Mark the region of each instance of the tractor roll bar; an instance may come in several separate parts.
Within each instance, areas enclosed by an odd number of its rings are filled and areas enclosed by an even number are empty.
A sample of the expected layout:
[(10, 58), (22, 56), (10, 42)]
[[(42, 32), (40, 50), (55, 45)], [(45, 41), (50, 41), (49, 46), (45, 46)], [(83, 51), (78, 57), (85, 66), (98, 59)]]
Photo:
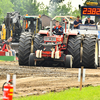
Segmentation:
[(52, 21), (50, 21), (50, 36), (52, 36)]

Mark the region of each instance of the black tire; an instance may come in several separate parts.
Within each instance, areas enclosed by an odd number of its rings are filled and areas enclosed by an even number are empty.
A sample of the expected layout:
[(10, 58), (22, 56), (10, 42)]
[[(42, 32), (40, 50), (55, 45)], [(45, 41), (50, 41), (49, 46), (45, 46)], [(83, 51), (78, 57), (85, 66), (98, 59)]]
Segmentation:
[(37, 34), (34, 39), (34, 45), (33, 52), (34, 54), (36, 50), (43, 50), (44, 47), (43, 47), (41, 43), (44, 43), (44, 39), (43, 41), (44, 36), (39, 34)]
[[(84, 38), (83, 45), (83, 58), (82, 56), (83, 66), (86, 68), (97, 68), (98, 64), (98, 50), (97, 51), (98, 47), (98, 42), (96, 36), (92, 35), (90, 35), (92, 36), (88, 35)], [(97, 49), (95, 49), (95, 47), (97, 44)], [(95, 52), (96, 54), (97, 55), (95, 58)], [(96, 53), (96, 52), (97, 52), (97, 53)]]
[(34, 66), (34, 59), (36, 58), (34, 53), (31, 53), (29, 56), (29, 66)]
[[(44, 48), (42, 44), (40, 43), (44, 43), (44, 36), (39, 34), (37, 34), (34, 39), (34, 45), (33, 52), (34, 54), (36, 50), (43, 50)], [(43, 61), (37, 61), (37, 66), (41, 66)]]
[(80, 54), (81, 40), (81, 35), (76, 35), (78, 36), (69, 36), (68, 45), (67, 47), (68, 55), (72, 55), (73, 57), (73, 67), (75, 68), (79, 68), (80, 66)]
[(66, 55), (65, 58), (65, 67), (68, 68), (72, 68), (72, 56), (70, 55)]
[(19, 65), (25, 65), (25, 66), (29, 65), (28, 61), (29, 63), (29, 57), (31, 50), (31, 43), (32, 35), (28, 32), (24, 32), (26, 33), (22, 33), (20, 37), (19, 43), (18, 54), (19, 61)]
[(73, 59), (74, 57), (73, 63), (73, 67), (76, 68), (80, 68), (81, 67), (80, 62), (80, 54), (81, 42), (81, 35), (77, 35), (75, 38), (74, 45), (74, 54)]
[(69, 36), (68, 42), (67, 49), (68, 54), (73, 56), (74, 54), (74, 44), (75, 36)]

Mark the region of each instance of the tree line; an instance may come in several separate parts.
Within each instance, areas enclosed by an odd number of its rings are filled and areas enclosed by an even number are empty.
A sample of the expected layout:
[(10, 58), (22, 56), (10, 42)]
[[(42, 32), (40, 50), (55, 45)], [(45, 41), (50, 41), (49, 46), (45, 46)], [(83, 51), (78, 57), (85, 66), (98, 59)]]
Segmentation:
[(75, 16), (80, 15), (79, 9), (74, 9), (76, 10), (72, 11), (72, 6), (70, 1), (66, 4), (63, 3), (64, 0), (50, 0), (49, 5), (49, 6), (44, 5), (43, 1), (42, 3), (37, 2), (37, 0), (0, 0), (0, 25), (3, 21), (5, 16), (6, 16), (7, 12), (12, 12), (16, 11), (20, 12), (21, 15), (27, 15), (25, 14), (32, 15), (37, 15), (41, 14), (41, 15), (43, 14), (51, 16), (52, 18), (57, 15), (73, 15)]

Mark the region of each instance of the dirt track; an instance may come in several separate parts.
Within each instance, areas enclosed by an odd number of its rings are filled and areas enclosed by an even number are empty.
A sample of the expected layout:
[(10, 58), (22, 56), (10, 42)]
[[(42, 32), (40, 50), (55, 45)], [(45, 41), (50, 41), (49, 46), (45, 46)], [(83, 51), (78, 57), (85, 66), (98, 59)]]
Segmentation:
[[(10, 73), (13, 73), (17, 75), (17, 79), (16, 84), (17, 82), (16, 94), (15, 92), (14, 96), (20, 96), (31, 95), (35, 94), (35, 95), (47, 93), (51, 91), (59, 91), (67, 89), (71, 87), (79, 87), (78, 76), (78, 69), (72, 68), (74, 69), (66, 69), (62, 68), (44, 67), (33, 67), (23, 66), (19, 66), (17, 62), (0, 62), (0, 97), (2, 97), (2, 93), (1, 88), (3, 84), (6, 80), (6, 75)], [(83, 82), (83, 86), (92, 85), (97, 86), (95, 85), (100, 85), (100, 68), (96, 69), (86, 69), (86, 79), (84, 83)]]

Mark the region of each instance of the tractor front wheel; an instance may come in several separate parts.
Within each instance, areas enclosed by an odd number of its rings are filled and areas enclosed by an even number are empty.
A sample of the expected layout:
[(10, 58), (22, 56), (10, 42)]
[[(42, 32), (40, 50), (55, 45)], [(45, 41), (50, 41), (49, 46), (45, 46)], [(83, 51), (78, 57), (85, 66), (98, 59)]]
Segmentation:
[(33, 60), (36, 58), (34, 53), (31, 53), (29, 57), (29, 66), (34, 66), (35, 61)]
[(72, 60), (72, 56), (70, 55), (66, 55), (65, 58), (65, 67), (68, 68), (72, 68), (73, 61)]
[(86, 68), (97, 68), (98, 64), (98, 41), (96, 37), (94, 36), (96, 35), (93, 35), (89, 36), (91, 35), (86, 35), (85, 39), (84, 37), (83, 46), (83, 58), (82, 56), (83, 66)]
[(18, 54), (19, 61), (19, 65), (23, 65), (27, 66), (29, 61), (29, 57), (31, 50), (31, 41), (32, 37), (31, 33), (27, 32), (23, 33), (22, 33), (20, 37), (19, 43)]

